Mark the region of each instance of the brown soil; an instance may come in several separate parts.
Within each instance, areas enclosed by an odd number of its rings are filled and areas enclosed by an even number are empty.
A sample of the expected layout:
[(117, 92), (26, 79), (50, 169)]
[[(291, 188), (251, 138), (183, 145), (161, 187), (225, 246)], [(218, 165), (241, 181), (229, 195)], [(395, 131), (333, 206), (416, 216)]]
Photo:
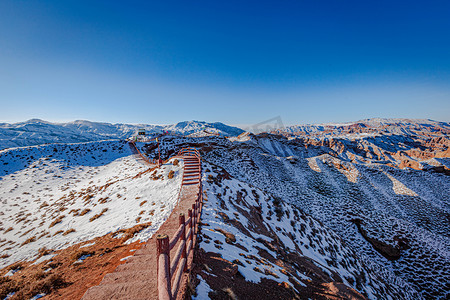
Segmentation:
[[(145, 228), (149, 224), (140, 224), (125, 230), (121, 230), (81, 243), (72, 246), (65, 249), (56, 251), (43, 250), (39, 251), (43, 254), (51, 252), (56, 255), (49, 261), (45, 261), (35, 265), (30, 264), (33, 262), (19, 262), (0, 270), (0, 299), (2, 299), (11, 292), (17, 292), (9, 299), (29, 299), (39, 293), (46, 293), (47, 295), (41, 299), (80, 299), (89, 287), (99, 284), (105, 274), (113, 271), (116, 267), (122, 263), (120, 259), (134, 254), (129, 250), (138, 249), (143, 245), (137, 241), (127, 245), (123, 244), (137, 232)], [(11, 269), (16, 269), (22, 268), (10, 277), (2, 277)], [(80, 263), (74, 263), (83, 255), (91, 255)], [(94, 245), (81, 248), (79, 246), (94, 243)], [(119, 234), (124, 236), (120, 238), (113, 238)]]
[[(207, 296), (211, 299), (320, 299), (366, 299), (363, 295), (342, 283), (342, 278), (336, 273), (329, 274), (325, 272), (311, 261), (308, 257), (303, 256), (300, 250), (294, 252), (288, 251), (277, 235), (277, 231), (265, 225), (261, 213), (260, 207), (248, 205), (242, 192), (237, 192), (236, 198), (225, 201), (221, 194), (216, 194), (221, 210), (228, 210), (227, 205), (232, 205), (237, 212), (248, 220), (248, 224), (246, 228), (236, 219), (230, 219), (226, 214), (216, 213), (222, 217), (223, 222), (232, 226), (239, 230), (242, 235), (252, 236), (251, 232), (266, 236), (268, 240), (258, 238), (257, 241), (263, 244), (277, 254), (274, 258), (266, 249), (260, 248), (257, 256), (244, 254), (247, 252), (243, 246), (236, 243), (236, 236), (221, 228), (214, 228), (214, 231), (219, 232), (225, 236), (225, 242), (233, 245), (244, 250), (239, 254), (242, 258), (231, 262), (223, 258), (218, 253), (206, 252), (201, 248), (197, 249), (194, 256), (194, 266), (190, 292), (195, 293), (195, 287), (199, 282), (199, 276), (206, 282), (212, 290)], [(246, 281), (244, 276), (238, 271), (242, 264), (241, 260), (253, 260), (258, 262), (258, 267), (253, 268), (255, 272), (261, 272), (267, 276), (258, 283)], [(282, 273), (288, 276), (288, 282), (279, 283), (277, 274), (270, 271), (272, 264), (282, 267)], [(220, 185), (223, 178), (229, 177), (228, 173), (221, 169), (216, 177), (212, 177), (207, 180)], [(273, 204), (276, 213), (278, 208), (280, 217), (284, 213), (279, 199), (274, 199)], [(208, 235), (202, 234), (202, 225), (199, 232), (199, 240), (208, 239)], [(305, 280), (297, 274), (308, 274), (309, 280)], [(219, 241), (210, 241), (216, 243)]]
[[(237, 264), (224, 259), (216, 253), (210, 252), (206, 253), (201, 249), (195, 253), (194, 259), (195, 263), (191, 280), (191, 293), (194, 293), (194, 288), (199, 282), (197, 275), (207, 282), (212, 291), (207, 295), (211, 299), (223, 300), (236, 299), (259, 299), (257, 300), (289, 299), (366, 299), (363, 295), (342, 283), (332, 281), (323, 283), (316, 281), (309, 282), (307, 286), (300, 285), (295, 277), (290, 277), (290, 282), (284, 282), (280, 283), (272, 279), (264, 278), (258, 283), (249, 282), (239, 273)], [(293, 287), (294, 287), (302, 292), (298, 293)]]

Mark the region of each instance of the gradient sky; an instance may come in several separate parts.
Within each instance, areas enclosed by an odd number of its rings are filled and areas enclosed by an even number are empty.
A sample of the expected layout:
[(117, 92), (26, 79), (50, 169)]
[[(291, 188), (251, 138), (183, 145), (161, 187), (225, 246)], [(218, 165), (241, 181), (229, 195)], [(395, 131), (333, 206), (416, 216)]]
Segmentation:
[(167, 124), (185, 120), (219, 121), (230, 124), (253, 124), (279, 115), (285, 124), (352, 121), (373, 117), (427, 118), (450, 122), (450, 1), (236, 1), (38, 1), (0, 0), (0, 121), (15, 122), (36, 118), (52, 121), (68, 121), (79, 119), (110, 122)]

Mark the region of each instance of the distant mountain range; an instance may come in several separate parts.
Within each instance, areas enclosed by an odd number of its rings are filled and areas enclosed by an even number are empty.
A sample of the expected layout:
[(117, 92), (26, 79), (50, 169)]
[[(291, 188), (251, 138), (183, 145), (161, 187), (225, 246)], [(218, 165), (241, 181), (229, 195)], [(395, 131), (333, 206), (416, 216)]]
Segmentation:
[(114, 124), (81, 120), (65, 123), (53, 123), (38, 119), (33, 119), (23, 122), (9, 124), (7, 123), (0, 123), (0, 150), (9, 148), (44, 144), (49, 143), (73, 143), (94, 141), (116, 139), (125, 139), (135, 134), (141, 128), (145, 129), (147, 133), (160, 133), (166, 131), (182, 135), (188, 135), (206, 130), (208, 132), (218, 134), (224, 136), (236, 136), (244, 132), (242, 129), (226, 125), (218, 122), (214, 123), (208, 123), (200, 121), (186, 121), (175, 124), (169, 125), (129, 124)]
[[(219, 122), (209, 123), (202, 121), (185, 121), (169, 125), (133, 124), (115, 124), (82, 120), (64, 123), (54, 123), (38, 119), (32, 119), (24, 122), (14, 123), (0, 123), (0, 150), (9, 148), (54, 143), (73, 143), (127, 138), (135, 134), (141, 128), (145, 129), (147, 133), (161, 133), (165, 131), (180, 135), (200, 136), (206, 133), (210, 133), (223, 136), (238, 136), (246, 131), (236, 127), (227, 125)], [(294, 125), (271, 132), (291, 137), (312, 137), (316, 138), (339, 137), (348, 139), (361, 138), (386, 134), (403, 135), (421, 135), (426, 134), (431, 137), (436, 133), (450, 133), (450, 123), (423, 119), (396, 119), (374, 118), (354, 122)]]
[[(222, 124), (191, 121), (170, 125), (133, 125), (100, 123), (81, 121), (59, 124), (36, 120), (13, 124), (0, 124), (0, 141), (10, 147), (57, 142), (62, 144), (7, 149), (0, 152), (0, 197), (2, 205), (0, 216), (0, 254), (0, 277), (13, 280), (0, 282), (0, 300), (11, 291), (1, 287), (24, 287), (20, 283), (33, 278), (46, 262), (31, 265), (31, 257), (37, 257), (43, 247), (67, 251), (44, 259), (52, 259), (55, 266), (51, 273), (67, 276), (67, 268), (73, 271), (73, 249), (60, 243), (87, 243), (94, 254), (90, 258), (102, 261), (105, 244), (92, 241), (107, 232), (152, 222), (151, 230), (156, 230), (162, 221), (158, 214), (176, 194), (180, 184), (168, 178), (169, 170), (175, 170), (175, 180), (181, 180), (179, 167), (167, 163), (159, 173), (137, 176), (147, 167), (134, 158), (129, 147), (119, 140), (133, 135), (141, 127), (150, 132), (173, 131), (181, 136), (169, 135), (162, 137), (159, 149), (148, 143), (136, 143), (147, 157), (168, 159), (185, 146), (196, 146), (202, 155), (202, 182), (205, 198), (199, 240), (198, 264), (193, 277), (202, 282), (197, 288), (197, 293), (202, 299), (214, 294), (228, 298), (223, 286), (238, 287), (232, 292), (240, 299), (256, 298), (267, 299), (267, 291), (271, 291), (274, 299), (312, 298), (373, 299), (449, 299), (450, 253), (450, 123), (427, 120), (395, 119), (368, 119), (354, 122), (288, 126), (279, 130), (255, 134)], [(90, 281), (93, 275), (87, 267), (76, 269), (78, 276), (83, 272)], [(7, 265), (27, 258), (24, 269)], [(63, 144), (63, 143), (93, 140), (89, 143)], [(87, 221), (97, 216), (101, 217), (100, 221)], [(229, 137), (217, 139), (216, 134)]]
[(276, 133), (283, 133), (295, 136), (322, 136), (331, 135), (335, 137), (339, 135), (358, 134), (356, 133), (373, 134), (387, 133), (394, 134), (414, 134), (419, 131), (432, 133), (441, 130), (445, 130), (450, 131), (450, 123), (446, 122), (435, 121), (427, 119), (382, 118), (373, 118), (361, 120), (355, 122), (337, 123), (309, 124), (295, 125), (286, 127), (282, 129), (276, 130)]

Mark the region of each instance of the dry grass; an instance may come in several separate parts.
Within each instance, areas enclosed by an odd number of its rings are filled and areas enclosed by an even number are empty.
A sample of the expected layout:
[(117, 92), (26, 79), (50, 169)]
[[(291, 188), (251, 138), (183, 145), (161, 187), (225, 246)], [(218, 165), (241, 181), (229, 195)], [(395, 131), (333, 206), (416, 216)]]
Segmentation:
[(76, 230), (72, 228), (68, 230), (63, 233), (64, 236), (76, 231)]
[[(110, 233), (102, 237), (94, 239), (95, 245), (79, 249), (79, 245), (75, 245), (62, 250), (55, 251), (55, 255), (50, 262), (44, 262), (39, 264), (33, 265), (29, 262), (24, 262), (8, 267), (2, 273), (11, 270), (21, 270), (9, 277), (0, 276), (0, 299), (4, 299), (10, 293), (15, 292), (14, 296), (10, 297), (9, 300), (26, 299), (30, 299), (38, 294), (46, 294), (45, 299), (80, 299), (88, 287), (99, 284), (105, 273), (110, 273), (121, 263), (120, 259), (130, 255), (130, 250), (138, 248), (141, 246), (139, 242), (132, 243), (131, 245), (124, 245), (124, 237), (119, 239), (114, 237), (114, 233)], [(72, 264), (84, 255), (92, 255), (87, 259), (80, 264)], [(135, 228), (129, 230), (130, 236), (144, 227), (140, 224)], [(39, 251), (42, 253), (49, 251), (44, 248)], [(70, 281), (71, 287), (67, 286)], [(88, 250), (83, 252), (79, 250)], [(51, 277), (56, 274), (57, 277)], [(45, 272), (48, 268), (49, 272)]]
[(221, 289), (226, 293), (227, 293), (227, 294), (229, 298), (229, 299), (233, 300), (237, 300), (238, 299), (234, 292), (233, 292), (231, 288), (223, 288), (225, 289)]
[(24, 263), (19, 261), (20, 262), (17, 262), (7, 267), (8, 270), (22, 270), (24, 267)]
[(92, 198), (94, 197), (93, 194), (87, 194), (87, 195), (83, 197), (83, 201), (87, 202)]
[(45, 231), (39, 235), (38, 240), (48, 234), (50, 233), (46, 231)]
[(71, 257), (73, 261), (76, 261), (80, 259), (81, 257), (86, 256), (91, 256), (95, 254), (95, 251), (79, 250), (75, 252), (74, 252)]
[(264, 270), (265, 275), (270, 275), (276, 278), (280, 278), (279, 277), (277, 274), (270, 270), (266, 268)]
[(49, 226), (49, 228), (51, 228), (57, 224), (62, 222), (62, 220), (65, 216), (63, 214), (62, 216), (58, 216)]
[(16, 286), (14, 281), (7, 277), (0, 277), (0, 299), (5, 299), (8, 294), (15, 291)]
[(39, 208), (41, 209), (47, 206), (48, 206), (50, 205), (46, 202), (43, 202), (40, 206)]
[(43, 256), (50, 254), (50, 253), (54, 251), (50, 249), (45, 248), (47, 247), (43, 247), (39, 249), (38, 252), (40, 257)]
[(32, 231), (33, 231), (34, 228), (31, 228), (31, 229), (27, 231), (20, 235), (20, 237), (22, 237), (26, 235)]
[(55, 236), (64, 232), (63, 230), (59, 230), (56, 232), (55, 233), (53, 236)]
[(141, 206), (143, 206), (146, 202), (147, 204), (147, 200), (145, 200), (141, 202), (140, 205)]
[(103, 204), (109, 201), (107, 201), (108, 199), (108, 197), (106, 197), (98, 199), (98, 202), (101, 204)]
[(80, 209), (71, 209), (69, 212), (69, 214), (73, 213), (73, 216), (78, 216), (79, 214)]
[(100, 213), (95, 215), (92, 217), (91, 217), (89, 221), (91, 222), (97, 219), (103, 215), (107, 210), (108, 212), (108, 208), (104, 208)]
[(84, 209), (83, 208), (83, 212), (82, 210), (79, 215), (82, 216), (86, 214), (92, 210), (88, 208)]
[(13, 230), (13, 227), (8, 227), (10, 228), (6, 229), (4, 233), (6, 234), (7, 233)]
[(146, 223), (140, 224), (128, 229), (118, 231), (124, 233), (124, 239), (126, 240), (131, 238), (137, 233), (150, 226), (151, 226), (152, 222), (148, 222)]
[(43, 272), (37, 272), (31, 277), (36, 280), (25, 279), (21, 278), (17, 280), (9, 279), (0, 281), (0, 298), (3, 299), (11, 292), (16, 292), (11, 299), (30, 299), (38, 294), (48, 294), (55, 290), (69, 285), (64, 279), (61, 275), (53, 274), (47, 274)]
[(24, 241), (21, 245), (22, 246), (24, 246), (25, 245), (36, 241), (36, 237), (34, 236), (32, 237), (31, 237)]
[(215, 230), (221, 233), (225, 236), (225, 241), (230, 244), (236, 242), (236, 238), (235, 235), (220, 228), (216, 228)]

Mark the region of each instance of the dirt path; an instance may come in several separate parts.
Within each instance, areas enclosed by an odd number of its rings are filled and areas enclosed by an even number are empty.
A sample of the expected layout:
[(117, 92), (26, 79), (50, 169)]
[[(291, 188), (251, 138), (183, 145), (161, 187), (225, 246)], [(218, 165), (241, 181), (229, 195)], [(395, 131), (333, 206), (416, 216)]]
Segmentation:
[[(115, 271), (106, 275), (98, 286), (91, 287), (83, 296), (82, 300), (119, 299), (158, 299), (157, 276), (156, 238), (158, 234), (166, 234), (170, 237), (174, 236), (179, 226), (179, 214), (183, 213), (187, 216), (187, 210), (191, 208), (198, 196), (199, 191), (201, 170), (200, 167), (200, 159), (189, 156), (181, 157), (185, 162), (183, 176), (183, 184), (180, 190), (180, 198), (178, 203), (167, 220), (153, 236), (146, 243), (141, 249), (137, 250), (134, 256), (130, 258), (123, 264), (118, 266)], [(173, 258), (176, 248), (171, 251), (171, 256)]]

